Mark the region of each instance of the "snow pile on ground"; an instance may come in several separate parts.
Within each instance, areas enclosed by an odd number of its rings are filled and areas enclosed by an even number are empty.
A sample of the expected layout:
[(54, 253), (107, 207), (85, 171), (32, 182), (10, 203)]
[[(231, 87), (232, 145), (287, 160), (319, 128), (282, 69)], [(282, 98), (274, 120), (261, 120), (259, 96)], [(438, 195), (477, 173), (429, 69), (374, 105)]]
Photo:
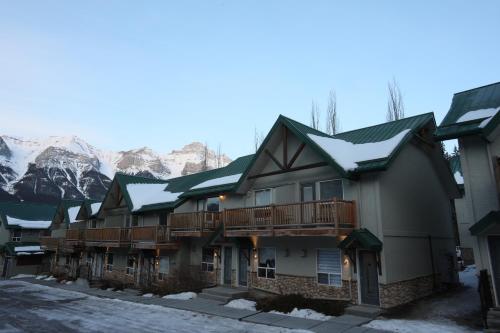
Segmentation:
[(150, 298), (154, 297), (154, 294), (150, 293), (145, 293), (147, 294), (143, 294), (142, 297)]
[(203, 182), (197, 185), (192, 187), (191, 189), (196, 189), (210, 187), (229, 184), (236, 183), (240, 179), (242, 174), (238, 174), (222, 177), (209, 180)]
[(65, 284), (67, 285), (71, 285), (75, 282), (71, 281), (66, 281)]
[(37, 280), (42, 280), (48, 277), (48, 275), (39, 275), (34, 278)]
[(459, 324), (471, 316), (474, 319), (479, 318), (480, 301), (477, 291), (477, 279), (475, 266), (467, 266), (465, 270), (459, 273), (459, 277), (464, 286), (464, 289), (456, 292), (429, 298), (420, 301), (400, 318), (390, 319), (382, 317), (367, 324), (365, 326), (373, 328), (403, 333), (431, 333), (480, 332), (478, 330)]
[(287, 313), (283, 313), (278, 311), (270, 311), (270, 313), (285, 315), (300, 318), (318, 320), (325, 321), (330, 319), (333, 317), (318, 312), (314, 310), (310, 309), (302, 309), (294, 308), (291, 312)]
[(395, 135), (391, 138), (387, 140), (377, 142), (358, 144), (354, 144), (350, 142), (330, 137), (326, 137), (310, 134), (307, 135), (337, 162), (343, 169), (347, 171), (356, 169), (360, 162), (386, 158), (390, 155), (403, 139), (410, 131), (408, 128)]
[(192, 299), (197, 297), (197, 294), (193, 292), (181, 292), (183, 293), (173, 294), (167, 295), (162, 298), (166, 299), (185, 300), (187, 300)]
[(163, 203), (176, 201), (181, 193), (173, 193), (165, 190), (167, 183), (155, 183), (151, 184), (139, 183), (135, 183), (133, 184), (127, 184), (127, 190), (131, 199), (133, 207), (132, 211), (136, 211), (140, 209), (144, 206), (149, 205)]
[(42, 280), (47, 281), (53, 281), (58, 279), (54, 278), (56, 277), (50, 276)]
[[(30, 306), (23, 310), (15, 312), (16, 320), (8, 321), (14, 325), (23, 323), (30, 320), (35, 320), (41, 331), (52, 331), (58, 327), (64, 327), (65, 331), (80, 332), (113, 332), (118, 330), (122, 333), (153, 332), (202, 333), (287, 333), (310, 332), (256, 324), (215, 316), (210, 316), (194, 312), (168, 308), (156, 305), (148, 305), (114, 299), (108, 299), (89, 296), (81, 293), (18, 281), (0, 281), (0, 290), (4, 293), (12, 294), (16, 296), (20, 294), (30, 297), (29, 304), (35, 304), (39, 299), (46, 300), (52, 297), (66, 300), (66, 302), (44, 301), (42, 306)], [(9, 283), (9, 288), (2, 288)], [(5, 307), (0, 304), (0, 311)]]
[(31, 278), (35, 278), (35, 275), (29, 274), (20, 274), (10, 277), (10, 279), (16, 279)]
[(26, 220), (14, 218), (15, 217), (6, 216), (7, 222), (8, 225), (13, 226), (18, 226), (22, 228), (31, 229), (46, 229), (50, 227), (51, 223), (51, 221), (45, 221), (39, 220), (41, 221)]
[(500, 109), (500, 107), (495, 108), (481, 109), (470, 111), (469, 111), (460, 117), (456, 122), (457, 123), (471, 121), (486, 118), (480, 123), (479, 127), (483, 128), (484, 127), (488, 124), (491, 119), (497, 114)]
[(228, 307), (247, 310), (256, 311), (256, 302), (244, 299), (235, 299), (226, 304), (225, 306)]

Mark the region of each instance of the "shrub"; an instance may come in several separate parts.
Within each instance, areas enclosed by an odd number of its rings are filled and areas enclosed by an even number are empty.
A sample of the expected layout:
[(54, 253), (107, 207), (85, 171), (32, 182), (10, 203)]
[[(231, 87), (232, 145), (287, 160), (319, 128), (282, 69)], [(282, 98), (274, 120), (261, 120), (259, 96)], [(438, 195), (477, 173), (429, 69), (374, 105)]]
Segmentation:
[(260, 299), (256, 299), (256, 309), (262, 311), (277, 311), (285, 313), (291, 312), (294, 308), (303, 309), (311, 309), (327, 315), (338, 316), (343, 314), (348, 302), (346, 301), (334, 300), (316, 299), (306, 298), (298, 294), (291, 294), (289, 295), (282, 295)]

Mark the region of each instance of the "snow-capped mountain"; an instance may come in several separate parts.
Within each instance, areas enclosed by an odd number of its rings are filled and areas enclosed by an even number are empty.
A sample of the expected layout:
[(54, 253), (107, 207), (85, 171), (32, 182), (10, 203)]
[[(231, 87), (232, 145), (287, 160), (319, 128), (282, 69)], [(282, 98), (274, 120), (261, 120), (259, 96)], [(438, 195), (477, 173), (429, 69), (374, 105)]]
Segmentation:
[(61, 198), (72, 199), (90, 198), (99, 200), (103, 198), (115, 172), (119, 171), (124, 173), (165, 179), (200, 171), (204, 166), (204, 156), (207, 155), (208, 169), (229, 164), (230, 160), (226, 155), (217, 156), (211, 149), (206, 152), (203, 144), (196, 142), (187, 145), (180, 150), (175, 150), (167, 154), (159, 154), (146, 147), (125, 151), (116, 152), (99, 149), (92, 146), (77, 136), (65, 137), (50, 137), (42, 139), (26, 139), (4, 135), (0, 137), (0, 200), (18, 199), (32, 201), (54, 202)]

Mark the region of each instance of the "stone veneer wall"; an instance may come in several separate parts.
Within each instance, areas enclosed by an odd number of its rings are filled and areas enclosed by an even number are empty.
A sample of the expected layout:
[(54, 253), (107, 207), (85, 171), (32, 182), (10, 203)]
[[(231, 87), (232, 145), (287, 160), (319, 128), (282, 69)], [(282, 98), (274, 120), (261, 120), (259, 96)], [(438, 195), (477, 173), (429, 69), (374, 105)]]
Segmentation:
[[(412, 279), (389, 284), (379, 284), (380, 304), (381, 308), (389, 308), (404, 304), (432, 294), (434, 290), (434, 282), (433, 275), (429, 275)], [(440, 276), (436, 274), (436, 286), (440, 286)]]
[(342, 286), (340, 287), (318, 284), (315, 277), (291, 276), (292, 275), (277, 274), (275, 279), (258, 278), (256, 272), (252, 272), (250, 275), (250, 286), (253, 287), (279, 294), (294, 294), (298, 293), (306, 297), (315, 298), (321, 298), (347, 300), (351, 301), (353, 303), (358, 303), (357, 281), (342, 280)]
[(111, 271), (104, 270), (103, 275), (103, 279), (120, 281), (121, 282), (125, 284), (128, 284), (133, 285), (135, 282), (135, 275), (132, 275), (126, 274), (126, 268), (119, 267), (113, 266), (113, 270)]

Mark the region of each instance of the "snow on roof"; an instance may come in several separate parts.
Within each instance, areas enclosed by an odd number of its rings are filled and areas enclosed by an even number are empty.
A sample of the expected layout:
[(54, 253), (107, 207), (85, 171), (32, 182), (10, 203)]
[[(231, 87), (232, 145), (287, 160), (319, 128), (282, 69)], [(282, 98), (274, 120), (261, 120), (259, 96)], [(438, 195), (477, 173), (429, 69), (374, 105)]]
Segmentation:
[(47, 229), (51, 226), (51, 221), (40, 221), (26, 220), (14, 218), (15, 217), (6, 216), (7, 220), (7, 224), (11, 226), (18, 226), (22, 228), (31, 229)]
[(461, 116), (461, 117), (457, 119), (456, 123), (458, 123), (476, 120), (486, 118), (480, 123), (479, 127), (483, 128), (487, 125), (490, 120), (497, 114), (500, 109), (500, 107), (495, 108), (481, 109), (470, 111), (469, 111)]
[(309, 137), (334, 159), (343, 169), (347, 171), (356, 169), (360, 162), (387, 158), (398, 145), (410, 130), (406, 129), (397, 134), (391, 138), (383, 141), (358, 144), (354, 144), (350, 142), (330, 137), (325, 137), (312, 134), (308, 134)]
[(14, 249), (15, 252), (38, 252), (42, 251), (40, 246), (38, 245), (33, 245), (29, 246), (16, 246)]
[(155, 204), (170, 202), (177, 200), (179, 196), (182, 192), (177, 193), (173, 193), (165, 190), (167, 184), (163, 183), (149, 184), (137, 183), (132, 184), (127, 184), (127, 190), (129, 194), (133, 206), (132, 211), (136, 211), (142, 208), (143, 206)]
[(96, 214), (99, 210), (101, 206), (102, 202), (97, 202), (99, 203), (93, 203), (89, 206), (91, 206), (91, 215), (92, 215)]
[(461, 175), (459, 171), (456, 171), (454, 174), (454, 176), (456, 183), (462, 185), (460, 184), (464, 184), (464, 180), (462, 175)]
[(71, 207), (68, 209), (68, 213), (70, 221), (68, 222), (72, 223), (77, 222), (76, 217), (80, 209), (80, 206), (73, 206), (75, 207)]
[(192, 187), (191, 189), (196, 189), (209, 187), (223, 185), (234, 183), (238, 182), (238, 181), (242, 175), (242, 173), (238, 174), (217, 178), (208, 180), (201, 183), (197, 185)]

